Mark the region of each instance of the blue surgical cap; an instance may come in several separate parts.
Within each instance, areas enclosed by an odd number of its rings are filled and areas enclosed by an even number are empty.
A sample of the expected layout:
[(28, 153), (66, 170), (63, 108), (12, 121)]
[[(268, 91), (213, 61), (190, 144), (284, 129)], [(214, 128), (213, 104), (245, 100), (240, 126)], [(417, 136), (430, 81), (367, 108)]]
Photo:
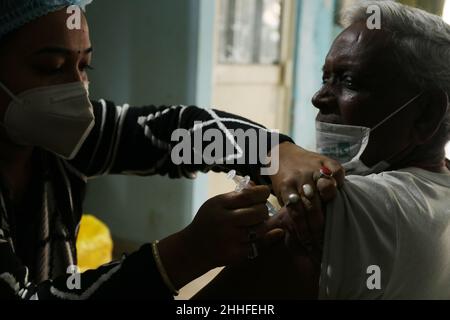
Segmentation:
[(25, 24), (33, 20), (70, 5), (78, 5), (84, 9), (86, 5), (92, 2), (94, 0), (0, 0), (0, 39), (7, 34), (19, 28)]

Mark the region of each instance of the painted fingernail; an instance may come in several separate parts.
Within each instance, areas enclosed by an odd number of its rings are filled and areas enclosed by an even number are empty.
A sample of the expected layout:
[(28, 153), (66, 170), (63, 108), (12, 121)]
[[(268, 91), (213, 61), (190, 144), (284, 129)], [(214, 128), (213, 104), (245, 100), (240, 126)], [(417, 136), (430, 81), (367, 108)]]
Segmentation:
[(302, 196), (301, 199), (305, 209), (308, 211), (312, 211), (313, 210), (313, 206), (310, 200), (304, 196)]
[(328, 167), (324, 166), (322, 166), (320, 170), (322, 174), (326, 175), (327, 176), (332, 176), (333, 174), (333, 173)]
[(302, 186), (304, 194), (307, 198), (311, 198), (314, 197), (314, 191), (311, 185), (307, 184), (306, 184)]
[(300, 198), (298, 194), (293, 193), (288, 196), (288, 201), (287, 205), (295, 204), (299, 202)]

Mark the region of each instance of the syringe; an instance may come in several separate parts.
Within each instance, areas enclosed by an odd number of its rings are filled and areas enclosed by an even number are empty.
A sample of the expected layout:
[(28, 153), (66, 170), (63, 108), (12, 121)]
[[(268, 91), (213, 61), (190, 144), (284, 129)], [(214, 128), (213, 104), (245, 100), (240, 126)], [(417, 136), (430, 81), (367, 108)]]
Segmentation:
[[(238, 175), (237, 174), (235, 170), (231, 170), (227, 175), (227, 179), (232, 179), (236, 184), (235, 192), (240, 192), (244, 189), (248, 188), (248, 187), (250, 183), (250, 177), (248, 176), (243, 177)], [(266, 207), (268, 208), (269, 216), (273, 216), (278, 213), (277, 212), (276, 208), (268, 201), (266, 203)]]

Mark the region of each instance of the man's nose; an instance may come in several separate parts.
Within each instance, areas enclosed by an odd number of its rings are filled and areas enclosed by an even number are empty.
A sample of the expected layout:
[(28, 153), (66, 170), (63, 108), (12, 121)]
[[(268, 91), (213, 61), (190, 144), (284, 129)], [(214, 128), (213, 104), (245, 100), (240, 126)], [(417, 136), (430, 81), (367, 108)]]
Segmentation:
[(320, 113), (326, 114), (331, 113), (335, 113), (338, 108), (336, 96), (325, 84), (313, 97), (312, 100), (312, 104), (322, 112)]

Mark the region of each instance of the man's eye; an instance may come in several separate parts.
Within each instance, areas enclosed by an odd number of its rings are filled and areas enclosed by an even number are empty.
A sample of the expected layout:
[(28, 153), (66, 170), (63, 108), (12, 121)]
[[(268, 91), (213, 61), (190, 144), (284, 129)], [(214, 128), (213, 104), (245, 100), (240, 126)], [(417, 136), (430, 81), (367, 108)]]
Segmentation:
[(343, 85), (348, 88), (352, 90), (356, 89), (356, 87), (354, 79), (351, 77), (347, 76), (342, 79), (342, 81)]

